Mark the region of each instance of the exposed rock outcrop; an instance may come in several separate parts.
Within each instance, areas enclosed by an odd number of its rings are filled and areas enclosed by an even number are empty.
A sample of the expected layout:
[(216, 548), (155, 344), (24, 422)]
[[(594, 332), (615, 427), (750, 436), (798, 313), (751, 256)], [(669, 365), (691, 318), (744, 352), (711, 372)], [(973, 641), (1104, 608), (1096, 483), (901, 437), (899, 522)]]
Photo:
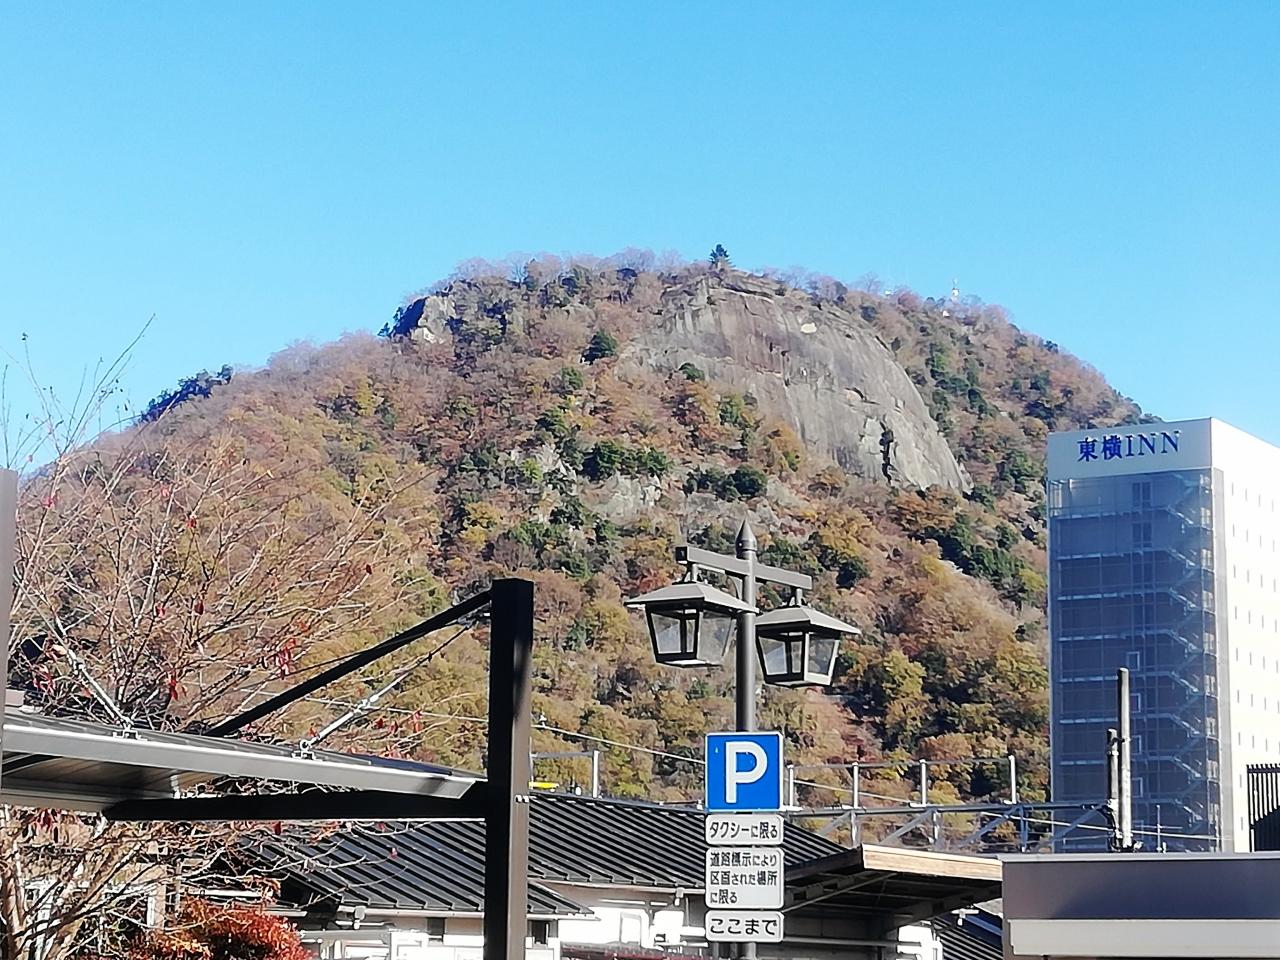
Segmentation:
[(829, 456), (843, 467), (862, 476), (922, 487), (937, 484), (966, 490), (970, 483), (931, 416), (915, 385), (887, 348), (860, 318), (832, 304), (815, 305), (809, 297), (763, 278), (733, 272), (699, 276), (665, 292), (659, 322), (644, 330), (625, 350), (625, 359), (672, 370), (691, 362), (711, 377), (755, 397), (762, 409), (789, 422), (811, 449)]

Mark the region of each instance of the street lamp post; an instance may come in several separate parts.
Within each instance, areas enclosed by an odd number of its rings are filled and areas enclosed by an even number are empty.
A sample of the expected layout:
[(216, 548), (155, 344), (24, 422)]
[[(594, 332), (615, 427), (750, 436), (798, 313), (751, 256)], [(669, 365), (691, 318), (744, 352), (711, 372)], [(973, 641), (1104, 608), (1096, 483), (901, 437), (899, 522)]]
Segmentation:
[(735, 713), (737, 731), (748, 732), (756, 730), (755, 688), (756, 642), (756, 628), (757, 578), (760, 574), (757, 568), (758, 543), (748, 521), (744, 519), (735, 542), (736, 558), (746, 566), (741, 580), (743, 601), (752, 609), (740, 612), (738, 618), (738, 642), (736, 646)]
[[(743, 521), (737, 536), (734, 555), (722, 554), (687, 545), (676, 547), (675, 558), (686, 567), (686, 575), (677, 583), (628, 600), (627, 605), (644, 611), (657, 662), (685, 667), (718, 665), (722, 661), (736, 620), (735, 683), (736, 730), (746, 732), (756, 730), (756, 664), (767, 683), (784, 686), (820, 686), (830, 684), (841, 634), (860, 634), (857, 627), (802, 604), (804, 592), (813, 588), (811, 576), (760, 563), (757, 558), (758, 542), (748, 522)], [(761, 615), (757, 607), (758, 584), (770, 584), (791, 590), (791, 603)], [(701, 571), (719, 572), (739, 582), (736, 596), (697, 580)]]
[[(676, 548), (675, 558), (686, 567), (686, 576), (678, 583), (629, 600), (626, 605), (644, 610), (657, 661), (685, 667), (715, 665), (722, 661), (732, 617), (736, 617), (737, 639), (735, 654), (735, 715), (737, 732), (756, 731), (756, 668), (758, 663), (765, 682), (787, 686), (828, 685), (831, 680), (841, 634), (860, 634), (859, 628), (802, 605), (803, 594), (814, 586), (810, 576), (757, 562), (758, 543), (748, 521), (742, 521), (732, 556), (685, 545)], [(791, 603), (758, 617), (757, 594), (761, 582), (790, 589)], [(738, 581), (737, 597), (697, 581), (700, 570), (716, 571)], [(738, 955), (746, 960), (756, 957), (755, 943), (743, 943)]]

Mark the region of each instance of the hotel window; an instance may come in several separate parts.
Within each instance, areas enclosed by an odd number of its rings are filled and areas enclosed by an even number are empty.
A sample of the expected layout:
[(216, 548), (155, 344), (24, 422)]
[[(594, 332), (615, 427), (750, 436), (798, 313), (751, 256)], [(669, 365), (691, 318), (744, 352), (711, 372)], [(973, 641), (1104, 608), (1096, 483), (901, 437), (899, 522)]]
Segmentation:
[(439, 943), (443, 941), (446, 929), (446, 918), (442, 917), (427, 917), (425, 924), (425, 932), (427, 941)]
[(1152, 502), (1152, 484), (1148, 481), (1146, 482), (1137, 482), (1132, 485), (1132, 491), (1133, 507), (1140, 509), (1150, 509)]
[(549, 942), (551, 933), (551, 926), (550, 921), (544, 920), (531, 920), (529, 923), (529, 935), (534, 945), (546, 946)]

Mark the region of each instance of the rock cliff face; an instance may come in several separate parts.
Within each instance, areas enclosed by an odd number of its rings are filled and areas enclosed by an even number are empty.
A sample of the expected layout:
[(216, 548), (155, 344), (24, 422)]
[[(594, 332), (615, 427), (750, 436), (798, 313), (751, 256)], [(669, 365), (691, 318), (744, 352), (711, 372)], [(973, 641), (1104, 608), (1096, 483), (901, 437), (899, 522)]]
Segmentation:
[(936, 484), (966, 490), (970, 481), (935, 424), (913, 382), (878, 337), (860, 318), (833, 305), (816, 306), (809, 297), (762, 278), (732, 272), (698, 277), (663, 293), (659, 322), (644, 329), (623, 355), (631, 360), (672, 370), (691, 362), (710, 377), (756, 397), (761, 408), (789, 422), (808, 446), (861, 476), (922, 487)]
[[(655, 307), (638, 307), (638, 333), (625, 345), (619, 361), (673, 371), (690, 362), (712, 379), (754, 396), (761, 410), (790, 423), (812, 452), (828, 457), (852, 473), (874, 480), (919, 487), (937, 485), (967, 491), (971, 482), (943, 437), (912, 380), (875, 333), (859, 316), (831, 303), (816, 304), (810, 296), (767, 279), (728, 270), (671, 283), (662, 290)], [(536, 305), (519, 299), (503, 300), (499, 311), (480, 288), (456, 283), (448, 293), (420, 298), (400, 311), (392, 333), (432, 343), (485, 324), (523, 331), (538, 313), (558, 314), (590, 330), (601, 325), (591, 305), (580, 302)]]

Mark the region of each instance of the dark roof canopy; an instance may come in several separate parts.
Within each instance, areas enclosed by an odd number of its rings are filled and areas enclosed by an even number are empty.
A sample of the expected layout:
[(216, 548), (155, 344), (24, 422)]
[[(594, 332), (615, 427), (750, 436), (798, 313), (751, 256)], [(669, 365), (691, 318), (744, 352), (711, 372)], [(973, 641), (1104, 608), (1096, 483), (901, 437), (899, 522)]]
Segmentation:
[[(372, 910), (420, 911), (424, 913), (481, 913), (484, 896), (484, 824), (476, 821), (397, 821), (378, 824), (350, 824), (321, 839), (297, 829), (254, 845), (249, 852), (264, 870), (282, 879), (281, 902), (303, 908), (313, 905), (361, 905)], [(588, 912), (538, 882), (701, 891), (705, 866), (704, 814), (701, 810), (556, 794), (533, 794), (530, 803), (530, 916)], [(842, 848), (797, 827), (787, 830), (786, 857), (791, 864), (838, 852)]]
[[(373, 912), (478, 913), (483, 909), (484, 825), (476, 821), (396, 822), (347, 826), (322, 838), (296, 830), (251, 849), (263, 871), (282, 879), (281, 903), (305, 909), (363, 906)], [(530, 803), (530, 916), (560, 915), (584, 911), (547, 886), (612, 886), (697, 894), (703, 889), (705, 864), (704, 810), (556, 794), (533, 794)], [(919, 920), (999, 894), (1001, 864), (996, 860), (883, 847), (844, 848), (793, 825), (786, 830), (787, 910), (803, 915), (850, 912)]]
[(194, 735), (117, 727), (8, 709), (4, 714), (2, 770), (0, 776), (0, 799), (6, 803), (98, 812), (122, 801), (164, 799), (222, 777), (242, 777), (299, 784), (447, 798), (461, 797), (477, 780), (477, 776), (434, 766), (322, 751), (303, 755), (296, 747)]
[(845, 914), (849, 912), (891, 917), (900, 924), (918, 921), (1001, 895), (1002, 865), (997, 859), (864, 844), (787, 870), (787, 910), (814, 915), (830, 912)]

